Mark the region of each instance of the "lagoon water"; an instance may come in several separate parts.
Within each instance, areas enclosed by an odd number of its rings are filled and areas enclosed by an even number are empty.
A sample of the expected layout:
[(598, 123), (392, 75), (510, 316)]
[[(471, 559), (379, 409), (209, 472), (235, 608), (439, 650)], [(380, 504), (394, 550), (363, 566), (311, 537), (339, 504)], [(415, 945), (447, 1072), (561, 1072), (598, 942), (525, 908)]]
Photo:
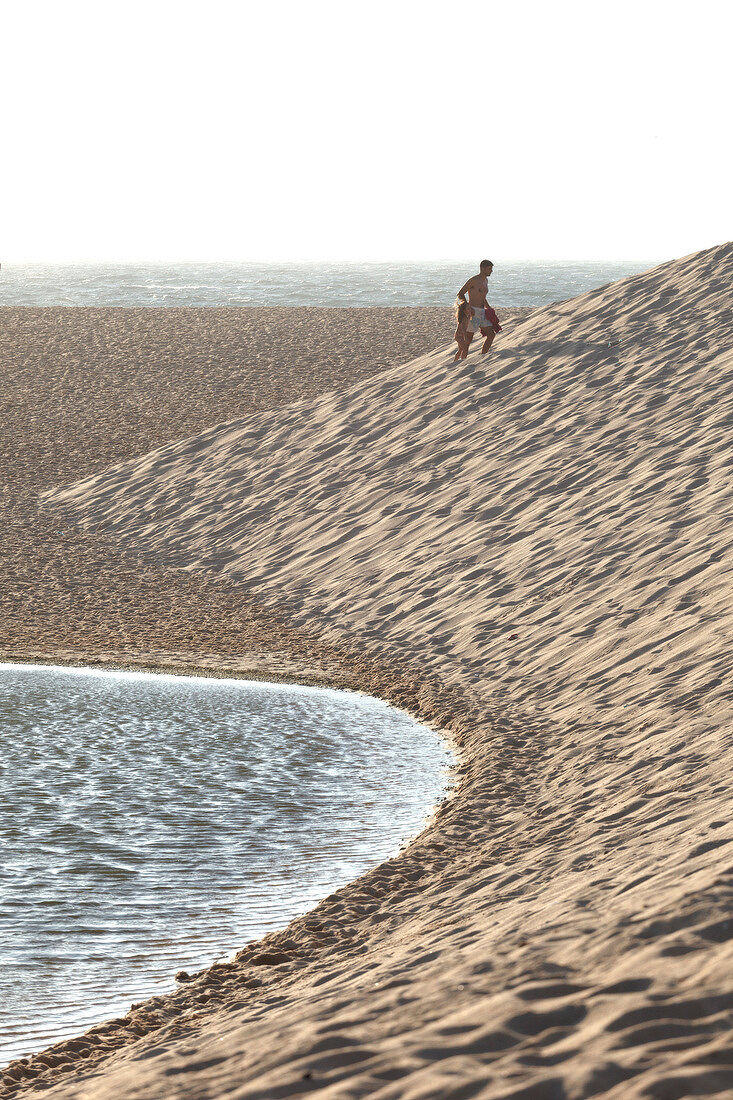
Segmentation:
[(398, 849), (401, 841), (417, 833), (444, 790), (450, 757), (438, 736), (382, 702), (366, 696), (322, 689), (189, 677), (0, 665), (0, 722), (2, 726), (0, 800), (0, 1065), (126, 1011), (132, 1002), (171, 990), (177, 969), (196, 970), (279, 927)]
[[(218, 307), (288, 306), (295, 307), (397, 307), (452, 306), (457, 290), (477, 268), (478, 256), (461, 262), (319, 263), (250, 263), (30, 264), (18, 265), (3, 263), (0, 272), (0, 306)], [(489, 296), (495, 306), (535, 307), (564, 300), (653, 266), (655, 261), (541, 262), (512, 262), (496, 255)]]

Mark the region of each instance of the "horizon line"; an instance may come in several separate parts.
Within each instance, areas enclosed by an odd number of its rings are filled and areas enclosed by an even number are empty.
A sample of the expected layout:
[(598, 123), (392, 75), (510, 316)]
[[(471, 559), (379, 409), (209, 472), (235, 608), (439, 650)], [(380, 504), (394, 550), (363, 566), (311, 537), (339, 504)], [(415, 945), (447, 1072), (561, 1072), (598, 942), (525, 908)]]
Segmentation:
[[(334, 264), (357, 267), (393, 264), (428, 265), (449, 264), (478, 265), (478, 260), (455, 257), (372, 259), (357, 260), (332, 258), (291, 258), (285, 259), (272, 259), (196, 258), (188, 259), (158, 258), (116, 259), (104, 258), (82, 259), (14, 259), (0, 261), (0, 267), (49, 266), (80, 266), (103, 265), (115, 266), (160, 265), (250, 265), (263, 266), (320, 265)], [(532, 263), (544, 264), (563, 263), (601, 264), (612, 263), (654, 264), (666, 261), (658, 257), (567, 257), (543, 257), (511, 257), (495, 262), (494, 266), (507, 266)]]

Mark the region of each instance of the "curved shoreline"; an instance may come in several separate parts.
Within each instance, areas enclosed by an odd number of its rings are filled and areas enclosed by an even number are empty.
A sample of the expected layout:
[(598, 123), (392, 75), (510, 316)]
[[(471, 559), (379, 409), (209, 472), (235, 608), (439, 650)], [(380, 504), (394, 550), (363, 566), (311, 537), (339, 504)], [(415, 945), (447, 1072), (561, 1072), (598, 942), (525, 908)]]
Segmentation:
[[(405, 712), (414, 720), (438, 733), (457, 761), (450, 766), (458, 778), (445, 789), (444, 796), (432, 809), (421, 832), (407, 841), (396, 856), (378, 865), (328, 896), (302, 917), (295, 918), (284, 928), (243, 946), (236, 954), (233, 962), (217, 963), (182, 978), (178, 989), (170, 994), (155, 996), (134, 1005), (124, 1017), (103, 1021), (77, 1036), (57, 1043), (0, 1067), (0, 1096), (5, 1100), (40, 1084), (45, 1089), (51, 1084), (61, 1084), (78, 1070), (95, 1072), (102, 1064), (142, 1038), (161, 1031), (161, 1037), (182, 1035), (181, 1019), (196, 1011), (201, 993), (204, 989), (209, 1012), (231, 997), (232, 987), (244, 992), (265, 989), (268, 994), (292, 978), (290, 964), (302, 955), (292, 953), (292, 938), (338, 899), (339, 904), (353, 892), (359, 898), (366, 887), (374, 898), (374, 880), (384, 873), (391, 879), (403, 861), (412, 861), (417, 846), (429, 839), (437, 817), (444, 817), (449, 803), (461, 796), (465, 780), (459, 778), (464, 769), (462, 736), (449, 725), (435, 725), (436, 714), (446, 720), (437, 695), (414, 710), (403, 705), (408, 702), (415, 707), (415, 693), (426, 686), (399, 675), (379, 674), (371, 664), (366, 687), (344, 688), (339, 675), (306, 684), (292, 679), (279, 681), (297, 686), (314, 686), (369, 695)], [(249, 679), (253, 682), (268, 682), (249, 669), (233, 676), (229, 669), (225, 677), (208, 667), (157, 664), (143, 668), (129, 664), (95, 662), (93, 655), (78, 655), (84, 666), (69, 661), (40, 662), (34, 667), (83, 668), (193, 676), (221, 679)], [(306, 945), (316, 969), (320, 965), (313, 942)], [(375, 679), (385, 694), (374, 695)], [(2, 663), (21, 666), (24, 662), (6, 660)]]
[[(0, 661), (0, 668), (16, 668), (28, 670), (52, 669), (62, 671), (76, 671), (82, 674), (97, 672), (104, 674), (124, 673), (148, 675), (152, 678), (162, 676), (176, 680), (216, 680), (222, 683), (237, 684), (271, 684), (274, 688), (292, 686), (293, 688), (336, 691), (343, 695), (355, 694), (377, 701), (374, 696), (351, 689), (335, 688), (330, 684), (325, 683), (305, 685), (293, 680), (281, 681), (277, 683), (248, 677), (244, 672), (235, 676), (217, 675), (209, 669), (203, 676), (189, 669), (185, 672), (162, 666), (154, 669), (146, 669), (123, 667), (118, 664), (53, 664), (49, 663), (33, 664)], [(40, 1063), (49, 1058), (63, 1057), (67, 1044), (76, 1042), (80, 1036), (74, 1036), (69, 1039), (59, 1040), (19, 1059), (13, 1059), (4, 1066), (0, 1066), (0, 1081), (6, 1070), (26, 1066), (32, 1071)], [(438, 808), (446, 798), (453, 796), (454, 788), (450, 781), (444, 779), (440, 798), (427, 809), (423, 817), (423, 824), (419, 832), (403, 840), (400, 846), (400, 852), (407, 849), (422, 832), (429, 827)], [(152, 1001), (159, 1012), (166, 1012), (166, 1002), (172, 993), (152, 995), (139, 1003), (136, 1012), (127, 1014), (137, 1020), (141, 1012), (148, 1012)], [(292, 921), (258, 940), (247, 941), (246, 947), (250, 950), (259, 943), (284, 934)], [(184, 980), (195, 980), (200, 977), (207, 981), (212, 968), (218, 965), (214, 962)], [(96, 1033), (96, 1029), (106, 1025), (107, 1019), (103, 1018), (89, 1028), (86, 1033)], [(245, 950), (244, 945), (230, 951), (229, 955), (241, 956)], [(456, 766), (455, 758), (444, 766), (446, 771), (453, 770)], [(450, 741), (441, 735), (445, 747), (453, 756)], [(378, 863), (357, 878), (378, 868), (382, 864)], [(332, 891), (321, 900), (326, 901), (335, 893)], [(337, 891), (345, 890), (351, 883), (347, 883)], [(421, 722), (422, 730), (428, 730), (427, 726)], [(169, 978), (173, 983), (173, 973)], [(306, 916), (313, 912), (312, 908)], [(404, 715), (408, 712), (401, 710)], [(440, 735), (439, 731), (432, 730)], [(174, 980), (179, 981), (179, 976)]]

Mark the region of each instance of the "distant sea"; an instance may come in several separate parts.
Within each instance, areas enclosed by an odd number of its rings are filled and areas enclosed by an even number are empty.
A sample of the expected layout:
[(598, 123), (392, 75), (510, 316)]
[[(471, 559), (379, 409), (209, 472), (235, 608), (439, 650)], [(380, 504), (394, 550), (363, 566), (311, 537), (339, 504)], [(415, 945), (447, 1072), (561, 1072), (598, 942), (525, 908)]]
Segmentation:
[[(478, 269), (476, 260), (463, 262), (389, 263), (293, 263), (287, 264), (231, 263), (24, 265), (3, 264), (0, 273), (0, 306), (228, 307), (287, 306), (371, 307), (380, 306), (415, 307), (451, 305), (460, 286)], [(657, 262), (590, 262), (503, 263), (496, 257), (489, 298), (495, 306), (534, 307), (570, 298), (623, 277), (647, 270)]]

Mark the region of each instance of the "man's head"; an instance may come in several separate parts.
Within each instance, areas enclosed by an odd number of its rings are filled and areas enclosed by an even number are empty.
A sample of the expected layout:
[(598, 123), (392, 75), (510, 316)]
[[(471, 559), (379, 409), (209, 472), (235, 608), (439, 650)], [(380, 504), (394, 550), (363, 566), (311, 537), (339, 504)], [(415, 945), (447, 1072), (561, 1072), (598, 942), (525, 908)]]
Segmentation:
[(486, 259), (485, 259), (480, 262), (480, 274), (485, 277), (489, 277), (492, 273), (493, 269), (493, 263)]

